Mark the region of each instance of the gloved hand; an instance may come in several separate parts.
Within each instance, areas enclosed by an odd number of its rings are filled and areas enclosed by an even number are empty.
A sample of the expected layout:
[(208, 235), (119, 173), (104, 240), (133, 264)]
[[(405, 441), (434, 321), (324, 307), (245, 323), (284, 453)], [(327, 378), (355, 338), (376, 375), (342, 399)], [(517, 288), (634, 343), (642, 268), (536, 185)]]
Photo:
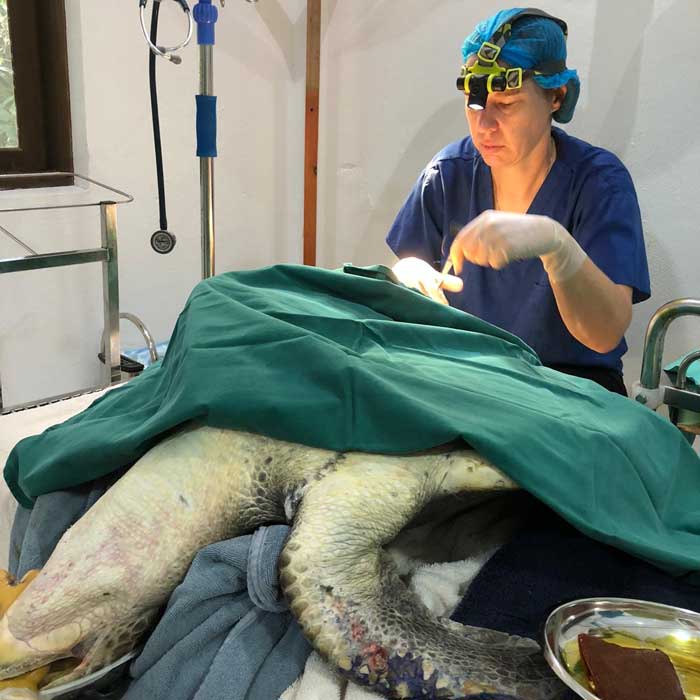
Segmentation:
[(500, 269), (514, 261), (540, 257), (551, 281), (560, 282), (574, 275), (588, 256), (566, 229), (550, 217), (488, 210), (482, 213), (461, 230), (451, 246), (450, 255), (456, 272), (460, 274), (464, 260), (484, 266)]
[(399, 260), (391, 269), (400, 282), (406, 286), (416, 289), (434, 300), (446, 305), (449, 305), (441, 288), (456, 292), (461, 291), (463, 286), (462, 280), (452, 275), (443, 275), (426, 262), (413, 256)]

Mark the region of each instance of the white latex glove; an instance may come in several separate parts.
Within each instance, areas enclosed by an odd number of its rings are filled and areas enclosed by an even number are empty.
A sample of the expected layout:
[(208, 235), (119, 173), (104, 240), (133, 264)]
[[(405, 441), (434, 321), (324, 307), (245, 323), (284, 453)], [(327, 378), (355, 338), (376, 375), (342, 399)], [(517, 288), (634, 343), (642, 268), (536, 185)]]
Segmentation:
[(514, 261), (540, 257), (551, 281), (560, 282), (574, 275), (588, 256), (566, 229), (550, 217), (488, 210), (482, 213), (461, 230), (451, 246), (450, 255), (456, 272), (460, 274), (464, 260), (484, 266), (500, 269)]
[(399, 260), (391, 269), (400, 282), (406, 286), (416, 289), (436, 301), (448, 305), (447, 300), (442, 290), (443, 288), (454, 292), (462, 291), (463, 283), (460, 278), (449, 274), (443, 275), (426, 262), (413, 256)]

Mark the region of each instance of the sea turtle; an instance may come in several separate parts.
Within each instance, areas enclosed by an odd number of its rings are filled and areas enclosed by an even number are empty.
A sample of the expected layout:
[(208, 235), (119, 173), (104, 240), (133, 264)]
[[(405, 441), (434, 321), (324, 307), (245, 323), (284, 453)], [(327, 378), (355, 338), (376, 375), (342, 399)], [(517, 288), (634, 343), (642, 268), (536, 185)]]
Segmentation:
[(391, 698), (487, 698), (497, 700), (547, 700), (559, 697), (563, 686), (548, 668), (535, 641), (433, 618), (404, 584), (382, 549), (430, 502), (467, 491), (508, 491), (518, 486), (474, 451), (456, 445), (412, 455), (386, 455), (317, 449), (244, 432), (190, 424), (167, 437), (145, 454), (62, 538), (46, 565), (0, 619), (0, 679), (10, 678), (65, 657), (79, 657), (79, 665), (51, 683), (56, 686), (98, 670), (133, 648), (153, 624), (155, 615), (184, 576), (196, 552), (204, 546), (271, 522), (293, 522), (292, 530), (279, 561), (280, 585), (291, 609), (313, 646), (344, 675)]

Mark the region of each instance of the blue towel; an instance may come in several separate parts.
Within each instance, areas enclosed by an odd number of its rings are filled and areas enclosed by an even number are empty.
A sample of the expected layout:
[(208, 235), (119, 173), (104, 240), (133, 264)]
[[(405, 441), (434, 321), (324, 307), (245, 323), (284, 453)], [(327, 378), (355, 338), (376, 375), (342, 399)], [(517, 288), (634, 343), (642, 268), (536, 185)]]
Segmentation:
[[(151, 359), (150, 352), (148, 347), (141, 347), (139, 348), (126, 349), (122, 350), (122, 354), (142, 364), (144, 368), (149, 366), (154, 363)], [(156, 344), (155, 348), (158, 356), (158, 360), (162, 360), (165, 355), (169, 341), (166, 341)]]
[(123, 700), (270, 700), (278, 697), (300, 675), (311, 649), (278, 593), (276, 563), (289, 529), (279, 525), (260, 529), (251, 535), (213, 544), (200, 550), (184, 580), (173, 593), (163, 616), (131, 669), (133, 680)]
[(559, 605), (579, 598), (612, 596), (645, 600), (700, 611), (700, 590), (681, 579), (674, 578), (638, 558), (589, 538), (578, 531), (542, 504), (523, 493), (522, 497), (532, 500), (532, 514), (527, 525), (519, 532), (490, 559), (475, 578), (454, 613), (453, 619), (465, 624), (489, 628), (532, 638), (541, 643), (544, 623), (550, 612)]

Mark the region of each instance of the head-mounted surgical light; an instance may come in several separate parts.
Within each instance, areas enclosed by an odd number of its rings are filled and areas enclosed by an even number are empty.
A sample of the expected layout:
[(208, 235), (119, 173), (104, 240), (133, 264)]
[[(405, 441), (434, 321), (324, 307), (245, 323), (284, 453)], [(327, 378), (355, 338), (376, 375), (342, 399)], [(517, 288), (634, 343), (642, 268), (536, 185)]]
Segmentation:
[(457, 81), (457, 89), (468, 95), (468, 108), (479, 110), (484, 108), (489, 94), (522, 87), (523, 78), (533, 71), (524, 71), (520, 68), (503, 68), (494, 64), (493, 68), (485, 68), (477, 63), (470, 67), (463, 66)]
[(520, 12), (498, 27), (489, 40), (482, 43), (477, 53), (477, 60), (470, 66), (464, 63), (456, 82), (457, 89), (466, 94), (468, 108), (475, 110), (484, 110), (490, 93), (522, 88), (523, 79), (535, 75), (541, 75), (565, 70), (565, 62), (552, 63), (546, 66), (537, 66), (541, 69), (506, 68), (497, 64), (501, 49), (511, 36), (512, 24), (518, 19), (525, 16), (542, 16), (557, 22), (566, 36), (568, 27), (564, 21), (538, 10), (532, 9)]

